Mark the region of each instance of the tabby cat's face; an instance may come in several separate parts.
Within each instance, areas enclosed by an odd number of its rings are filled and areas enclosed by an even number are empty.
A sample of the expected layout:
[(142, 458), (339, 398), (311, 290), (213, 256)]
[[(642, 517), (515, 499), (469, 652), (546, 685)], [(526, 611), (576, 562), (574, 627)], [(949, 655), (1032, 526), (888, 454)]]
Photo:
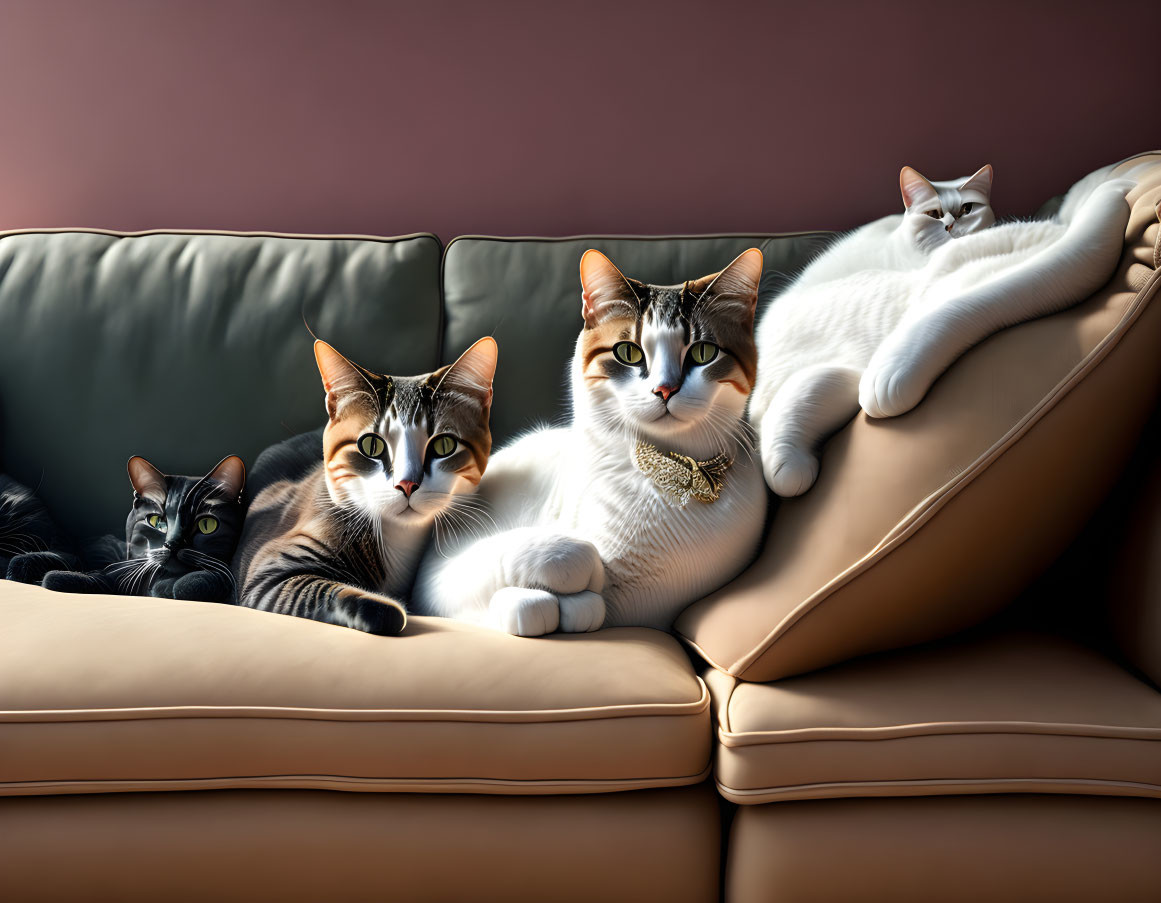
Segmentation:
[(240, 499), (245, 479), (245, 468), (240, 458), (230, 455), (204, 477), (167, 476), (141, 457), (131, 458), (127, 466), (134, 491), (134, 501), (126, 523), (126, 537), (130, 559), (147, 559), (153, 567), (148, 577), (176, 576), (196, 570), (214, 570), (229, 565), (241, 530), (243, 515)]
[(585, 325), (578, 342), (578, 359), (588, 408), (602, 425), (661, 444), (685, 438), (733, 437), (755, 379), (757, 353), (753, 332), (758, 287), (762, 270), (762, 252), (750, 248), (721, 272), (679, 285), (655, 286), (625, 277), (603, 254), (591, 249), (581, 258), (582, 308)]
[(342, 509), (354, 511), (380, 522), (390, 520), (418, 525), (428, 523), (455, 503), (456, 499), (474, 491), (484, 473), (491, 447), (489, 418), (497, 350), (495, 341), (487, 337), (475, 343), (454, 364), (415, 378), (379, 375), (352, 363), (324, 342), (316, 341), (315, 354), (327, 395), (328, 424), (324, 432), (324, 458), (327, 489), (334, 504)]
[(986, 165), (967, 179), (932, 183), (910, 167), (903, 167), (900, 176), (900, 188), (905, 206), (903, 227), (910, 243), (918, 249), (928, 252), (952, 239), (967, 235), (992, 225), (996, 220), (990, 201), (993, 171), (991, 165)]

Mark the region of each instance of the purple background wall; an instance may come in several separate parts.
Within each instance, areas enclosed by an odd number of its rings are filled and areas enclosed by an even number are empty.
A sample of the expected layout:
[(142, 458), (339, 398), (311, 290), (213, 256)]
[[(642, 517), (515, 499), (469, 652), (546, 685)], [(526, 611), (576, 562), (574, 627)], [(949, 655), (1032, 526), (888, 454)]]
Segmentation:
[(996, 205), (1001, 212), (1027, 212), (1095, 165), (1161, 145), (1161, 121), (1156, 110), (1157, 7), (1151, 2), (808, 3), (568, 2), (420, 3), (265, 0), (0, 0), (0, 228), (92, 225), (127, 230), (168, 227), (393, 234), (403, 232), (534, 234), (765, 231), (847, 227), (897, 207), (897, 169), (906, 162), (937, 178), (967, 173), (987, 161), (997, 166)]

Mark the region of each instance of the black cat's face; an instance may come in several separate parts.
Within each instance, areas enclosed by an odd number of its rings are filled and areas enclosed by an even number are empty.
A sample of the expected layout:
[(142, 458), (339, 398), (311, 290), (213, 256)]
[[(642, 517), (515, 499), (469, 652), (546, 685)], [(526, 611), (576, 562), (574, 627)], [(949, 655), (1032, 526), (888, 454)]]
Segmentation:
[(132, 508), (126, 523), (126, 537), (130, 559), (147, 560), (152, 564), (150, 577), (177, 576), (196, 570), (214, 570), (223, 565), (228, 567), (241, 531), (243, 516), (240, 500), (245, 474), (241, 460), (231, 455), (204, 477), (167, 476), (138, 456), (129, 461), (129, 471), (135, 494)]

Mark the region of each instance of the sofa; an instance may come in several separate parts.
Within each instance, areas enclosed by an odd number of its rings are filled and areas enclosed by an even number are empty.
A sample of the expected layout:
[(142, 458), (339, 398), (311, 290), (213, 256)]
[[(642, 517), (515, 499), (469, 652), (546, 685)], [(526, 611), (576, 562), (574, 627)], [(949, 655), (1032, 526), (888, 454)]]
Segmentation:
[[(0, 582), (0, 900), (314, 900), (1017, 901), (1161, 900), (1161, 367), (1161, 154), (1152, 154), (1132, 204), (1122, 263), (1106, 288), (1069, 311), (1003, 331), (961, 357), (913, 412), (888, 421), (858, 416), (827, 443), (818, 485), (799, 499), (775, 501), (760, 556), (736, 581), (684, 611), (671, 633), (634, 627), (526, 640), (458, 622), (416, 617), (393, 638), (232, 606), (120, 596), (78, 596)], [(69, 229), (0, 234), (0, 447), (4, 471), (35, 487), (53, 513), (79, 537), (118, 530), (129, 504), (124, 460), (141, 453), (171, 473), (201, 473), (227, 453), (251, 463), (266, 445), (321, 425), (325, 412), (304, 318), (318, 335), (366, 366), (396, 373), (429, 371), (487, 333), (501, 345), (492, 422), (496, 443), (565, 411), (564, 366), (580, 323), (576, 264), (586, 247), (599, 247), (629, 274), (657, 283), (713, 272), (751, 245), (764, 251), (763, 305), (833, 234), (538, 238), (318, 236)]]

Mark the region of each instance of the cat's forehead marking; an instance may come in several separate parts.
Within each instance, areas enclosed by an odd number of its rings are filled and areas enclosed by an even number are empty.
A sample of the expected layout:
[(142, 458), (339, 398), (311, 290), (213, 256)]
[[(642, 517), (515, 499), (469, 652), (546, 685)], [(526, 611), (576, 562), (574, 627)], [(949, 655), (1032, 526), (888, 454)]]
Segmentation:
[(420, 426), (430, 428), (433, 417), (433, 390), (427, 378), (404, 377), (394, 380), (394, 394), (386, 413), (405, 426)]
[(685, 285), (676, 285), (672, 286), (649, 286), (644, 315), (645, 321), (660, 327), (669, 328), (684, 328), (689, 321), (694, 299)]

